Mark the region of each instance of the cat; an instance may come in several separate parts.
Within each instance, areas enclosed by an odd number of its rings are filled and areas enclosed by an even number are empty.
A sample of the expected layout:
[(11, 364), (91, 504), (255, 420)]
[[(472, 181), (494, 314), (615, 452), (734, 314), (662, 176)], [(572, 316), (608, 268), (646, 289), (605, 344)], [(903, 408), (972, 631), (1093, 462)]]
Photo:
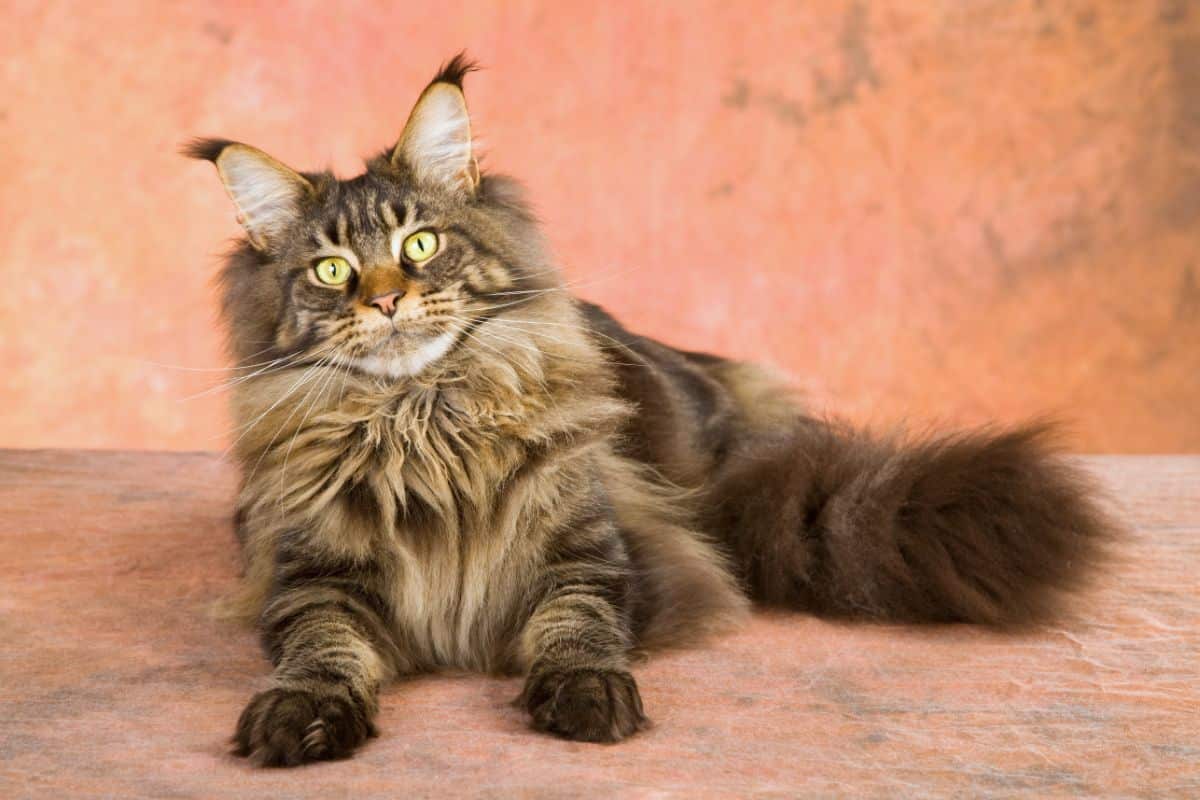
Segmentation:
[(252, 697), (236, 725), (234, 752), (267, 766), (345, 757), (374, 734), (380, 686), (399, 677), (446, 667), (525, 676), (519, 701), (537, 729), (581, 742), (616, 742), (649, 724), (630, 667), (641, 653), (694, 643), (737, 624), (753, 602), (835, 617), (904, 622), (963, 622), (1012, 628), (1049, 619), (1101, 560), (1116, 530), (1082, 473), (1060, 457), (1043, 425), (940, 435), (916, 441), (875, 437), (805, 412), (784, 381), (753, 365), (674, 348), (631, 332), (600, 308), (571, 296), (547, 256), (537, 226), (516, 182), (478, 169), (462, 82), (474, 66), (461, 54), (447, 63), (419, 96), (397, 143), (351, 180), (295, 171), (253, 147), (221, 139), (195, 139), (185, 152), (215, 164), (245, 232), (221, 273), (222, 311), (238, 373), (231, 390), (241, 479), (234, 520), (246, 573), (231, 607), (257, 624), (275, 670), (268, 688)]

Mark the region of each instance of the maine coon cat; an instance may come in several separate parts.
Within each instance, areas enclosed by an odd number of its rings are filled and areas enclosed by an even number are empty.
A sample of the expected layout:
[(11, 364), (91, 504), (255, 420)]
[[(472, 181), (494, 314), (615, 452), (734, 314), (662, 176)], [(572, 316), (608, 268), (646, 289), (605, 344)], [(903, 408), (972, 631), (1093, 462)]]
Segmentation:
[(513, 181), (477, 169), (462, 82), (471, 65), (460, 56), (448, 63), (421, 94), (396, 145), (351, 180), (294, 171), (254, 147), (223, 140), (197, 140), (187, 152), (215, 164), (246, 232), (222, 272), (223, 311), (240, 376), (234, 382), (235, 454), (243, 472), (235, 520), (246, 572), (236, 608), (258, 623), (275, 671), (269, 688), (252, 698), (236, 726), (235, 750), (263, 764), (292, 764), (347, 755), (373, 733), (379, 687), (399, 676), (450, 667), (524, 675), (521, 701), (536, 728), (572, 739), (611, 743), (636, 733), (647, 720), (630, 667), (636, 653), (689, 643), (737, 622), (751, 601), (841, 617), (1018, 625), (1047, 618), (1099, 557), (1113, 530), (1079, 473), (1055, 455), (1042, 427), (949, 434), (918, 441), (877, 438), (805, 414), (783, 384), (755, 366), (670, 347), (628, 331), (604, 311), (569, 294), (544, 252), (535, 221)]

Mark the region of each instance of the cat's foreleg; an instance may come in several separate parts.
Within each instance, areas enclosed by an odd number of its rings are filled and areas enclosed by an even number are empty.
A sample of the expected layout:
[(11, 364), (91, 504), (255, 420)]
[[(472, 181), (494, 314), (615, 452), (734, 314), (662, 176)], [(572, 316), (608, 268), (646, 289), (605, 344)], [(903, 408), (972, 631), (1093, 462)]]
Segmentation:
[(605, 539), (598, 548), (595, 536), (583, 536), (590, 544), (575, 553), (568, 553), (551, 565), (549, 587), (527, 621), (520, 640), (524, 661), (529, 667), (520, 701), (531, 715), (534, 727), (569, 739), (594, 742), (614, 742), (626, 738), (647, 724), (636, 682), (628, 669), (633, 637), (628, 617), (629, 577), (624, 550), (610, 522), (597, 522), (596, 526), (608, 526), (592, 532)]
[(264, 608), (261, 621), (264, 642), (275, 665), (271, 687), (253, 697), (241, 715), (234, 738), (235, 752), (264, 765), (278, 766), (345, 757), (374, 732), (378, 687), (396, 671), (396, 659), (383, 618), (383, 600), (364, 583), (360, 570), (340, 575), (328, 565), (285, 564), (280, 566), (281, 584)]

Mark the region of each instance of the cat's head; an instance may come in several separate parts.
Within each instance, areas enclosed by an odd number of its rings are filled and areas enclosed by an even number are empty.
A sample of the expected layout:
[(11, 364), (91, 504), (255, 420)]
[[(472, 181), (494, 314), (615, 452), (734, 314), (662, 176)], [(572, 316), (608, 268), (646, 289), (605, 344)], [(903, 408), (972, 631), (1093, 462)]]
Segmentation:
[(415, 374), (453, 350), (481, 320), (551, 287), (556, 279), (543, 257), (535, 225), (512, 181), (479, 173), (461, 81), (474, 66), (460, 55), (449, 62), (422, 92), (396, 145), (368, 163), (365, 174), (343, 181), (328, 173), (299, 173), (254, 147), (226, 140), (204, 139), (189, 144), (186, 154), (214, 162), (247, 236), (232, 256), (224, 274), (224, 308), (237, 358), (270, 352), (273, 357), (318, 358), (390, 378)]

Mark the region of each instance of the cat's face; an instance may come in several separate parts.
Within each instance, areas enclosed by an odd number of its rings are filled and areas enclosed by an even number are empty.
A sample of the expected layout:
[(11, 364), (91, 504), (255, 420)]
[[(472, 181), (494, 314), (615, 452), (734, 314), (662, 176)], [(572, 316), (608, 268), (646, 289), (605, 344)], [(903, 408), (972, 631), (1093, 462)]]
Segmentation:
[(328, 363), (392, 378), (416, 374), (460, 345), (479, 321), (547, 285), (549, 271), (542, 264), (531, 219), (504, 179), (480, 176), (473, 156), (469, 121), (460, 83), (468, 65), (456, 59), (425, 89), (393, 151), (370, 162), (366, 173), (351, 180), (338, 180), (329, 174), (299, 174), (251, 146), (210, 140), (195, 143), (191, 154), (214, 161), (248, 235), (247, 246), (226, 272), (226, 307), (239, 357), (273, 347), (276, 355), (326, 359)]

